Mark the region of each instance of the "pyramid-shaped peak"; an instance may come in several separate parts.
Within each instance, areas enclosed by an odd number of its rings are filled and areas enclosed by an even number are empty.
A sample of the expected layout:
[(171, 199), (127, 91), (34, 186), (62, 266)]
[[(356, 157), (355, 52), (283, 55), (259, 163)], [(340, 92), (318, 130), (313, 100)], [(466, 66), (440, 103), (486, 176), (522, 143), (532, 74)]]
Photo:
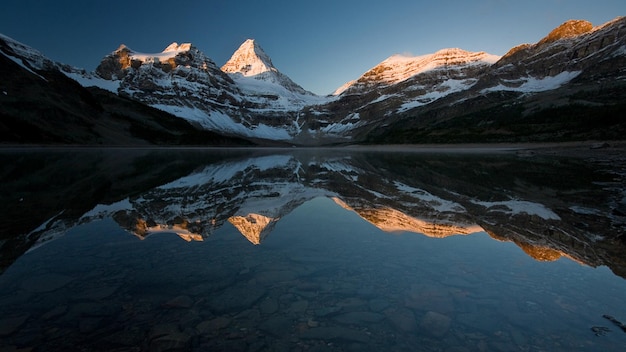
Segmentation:
[(248, 50), (258, 48), (260, 49), (260, 47), (254, 39), (248, 38), (250, 39), (245, 40), (240, 46), (240, 48), (248, 48)]
[(126, 52), (130, 52), (132, 51), (129, 47), (124, 44), (120, 44), (120, 46), (113, 52), (116, 53), (125, 51)]
[(222, 71), (229, 73), (239, 73), (245, 76), (253, 76), (270, 71), (277, 71), (270, 58), (263, 50), (257, 42), (253, 39), (247, 39), (235, 52), (227, 62), (221, 67)]
[(239, 230), (241, 234), (245, 237), (252, 243), (256, 245), (260, 244), (262, 241), (271, 231), (276, 223), (281, 218), (274, 218), (258, 214), (251, 213), (245, 216), (233, 216), (227, 219), (229, 222)]
[(254, 54), (258, 56), (267, 56), (267, 55), (263, 50), (259, 44), (253, 39), (248, 39), (242, 43), (237, 51), (237, 52)]

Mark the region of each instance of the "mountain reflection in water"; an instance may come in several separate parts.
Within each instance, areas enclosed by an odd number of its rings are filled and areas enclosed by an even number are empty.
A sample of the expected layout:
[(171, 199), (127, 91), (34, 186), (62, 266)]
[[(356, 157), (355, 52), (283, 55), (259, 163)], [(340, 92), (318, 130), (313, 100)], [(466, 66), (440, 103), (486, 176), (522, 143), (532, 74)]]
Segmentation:
[[(254, 256), (264, 256), (264, 248), (283, 225), (293, 233), (308, 233), (310, 224), (306, 217), (319, 218), (339, 242), (342, 232), (359, 240), (358, 232), (368, 229), (407, 236), (424, 235), (453, 248), (455, 243), (442, 239), (458, 235), (481, 238), (488, 236), (493, 240), (512, 242), (537, 261), (555, 261), (563, 257), (589, 267), (607, 266), (620, 279), (626, 277), (626, 248), (623, 203), (626, 198), (623, 169), (607, 164), (589, 164), (581, 160), (543, 156), (521, 157), (512, 152), (474, 154), (358, 151), (346, 149), (240, 150), (164, 150), (134, 149), (130, 150), (112, 150), (2, 151), (0, 157), (3, 166), (0, 189), (2, 246), (0, 252), (3, 272), (19, 261), (27, 251), (33, 254), (65, 239), (70, 233), (112, 224), (148, 243), (155, 237), (173, 234), (188, 242), (207, 242), (223, 233), (237, 231), (253, 244), (239, 262), (246, 263), (235, 276), (250, 273)], [(317, 321), (330, 316), (352, 327), (359, 322), (378, 323), (383, 317), (400, 331), (415, 329), (406, 319), (406, 308), (422, 312), (421, 324), (450, 325), (451, 312), (422, 306), (422, 301), (437, 302), (440, 293), (429, 293), (431, 288), (413, 285), (401, 308), (387, 308), (387, 299), (370, 298), (370, 312), (346, 312), (346, 308), (320, 308), (311, 320), (300, 323), (300, 337), (313, 340), (324, 339), (360, 344), (369, 338), (351, 330), (324, 331)], [(228, 313), (231, 320), (239, 317), (222, 306), (239, 285), (226, 263), (211, 263), (225, 271), (207, 285), (225, 302), (215, 303), (207, 297), (212, 314)], [(333, 264), (336, 259), (295, 252), (288, 255), (295, 268)], [(271, 276), (266, 272), (255, 273), (254, 285), (294, 280), (290, 271), (273, 267)], [(10, 336), (33, 316), (10, 312), (12, 319), (0, 322), (0, 335)], [(47, 285), (55, 289), (67, 283), (62, 275), (38, 288), (29, 282), (12, 285), (28, 292), (48, 292)], [(269, 297), (272, 289), (263, 288), (260, 294), (251, 293), (249, 304), (233, 303), (232, 311), (255, 304), (263, 297)], [(299, 281), (297, 290), (289, 293), (300, 297), (313, 297), (305, 283)], [(10, 292), (1, 292), (5, 274), (0, 277), (0, 302), (11, 301)], [(474, 347), (481, 346), (483, 337), (467, 333)], [(463, 283), (454, 293), (460, 301), (468, 292)], [(377, 265), (389, 269), (399, 264), (384, 259)], [(279, 236), (270, 248), (279, 248), (284, 237)], [(261, 307), (259, 311), (282, 313), (276, 308)], [(188, 263), (198, 268), (203, 265), (201, 261)], [(144, 337), (151, 347), (155, 337)], [(223, 253), (220, 260), (227, 261), (229, 253)], [(462, 320), (464, 312), (456, 312), (456, 317)], [(167, 249), (159, 247), (157, 253), (167, 253)], [(186, 302), (168, 303), (188, 307)], [(264, 330), (276, 335), (273, 327)], [(373, 241), (370, 237), (362, 237), (364, 242)], [(316, 283), (310, 291), (320, 290)]]
[[(303, 203), (317, 197), (328, 197), (385, 232), (411, 232), (439, 238), (485, 231), (494, 239), (512, 241), (537, 260), (550, 261), (564, 256), (590, 266), (608, 265), (618, 276), (626, 277), (624, 253), (624, 219), (614, 208), (624, 195), (623, 182), (615, 182), (616, 174), (570, 159), (546, 158), (521, 158), (511, 154), (387, 153), (315, 150), (265, 152), (237, 151), (132, 151), (84, 151), (68, 153), (18, 153), (20, 163), (4, 175), (16, 178), (4, 184), (4, 194), (14, 197), (3, 202), (6, 215), (21, 192), (20, 187), (39, 191), (28, 204), (47, 203), (46, 196), (68, 200), (47, 213), (49, 217), (13, 233), (11, 240), (22, 238), (27, 245), (40, 244), (62, 234), (73, 226), (110, 216), (122, 227), (142, 239), (154, 233), (166, 232), (175, 233), (187, 241), (200, 241), (228, 222), (253, 244), (261, 244), (280, 220)], [(32, 162), (45, 166), (40, 172), (26, 173)], [(61, 183), (67, 188), (46, 188), (49, 181)], [(20, 217), (14, 214), (7, 221), (19, 223)], [(66, 174), (80, 175), (72, 183)], [(53, 174), (42, 184), (43, 173)], [(55, 179), (57, 173), (64, 173), (60, 180)]]

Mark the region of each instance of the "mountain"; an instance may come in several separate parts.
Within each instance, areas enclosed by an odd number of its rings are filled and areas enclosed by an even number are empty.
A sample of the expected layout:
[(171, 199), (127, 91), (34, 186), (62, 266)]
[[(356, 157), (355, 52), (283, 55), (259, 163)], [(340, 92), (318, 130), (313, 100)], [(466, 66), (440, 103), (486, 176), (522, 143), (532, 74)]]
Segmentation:
[[(482, 52), (470, 52), (455, 48), (441, 50), (433, 54), (414, 57), (395, 55), (390, 57), (366, 72), (358, 79), (345, 85), (336, 92), (338, 99), (309, 110), (305, 116), (312, 133), (319, 134), (345, 141), (359, 141), (372, 130), (388, 124), (399, 114), (416, 107), (427, 105), (450, 94), (465, 91), (472, 87), (478, 79), (500, 57)], [(324, 119), (316, 118), (323, 115)]]
[(316, 95), (305, 90), (294, 82), (287, 76), (281, 73), (273, 64), (270, 58), (255, 40), (249, 38), (238, 48), (232, 56), (221, 68), (222, 71), (227, 73), (242, 86), (249, 88), (250, 93), (269, 93), (267, 92), (258, 92), (259, 84), (254, 81), (265, 82), (269, 84), (260, 86), (270, 91), (268, 92), (283, 93), (288, 92), (292, 94), (294, 98), (300, 96), (304, 103), (307, 97), (312, 97)]
[(533, 92), (553, 89), (565, 84), (582, 74), (597, 76), (588, 78), (602, 79), (601, 73), (612, 75), (617, 71), (624, 71), (624, 56), (626, 52), (626, 18), (620, 18), (595, 28), (590, 22), (579, 20), (573, 20), (565, 22), (535, 44), (526, 44), (515, 47), (510, 50), (493, 66), (488, 75), (484, 77), (483, 81), (491, 86), (487, 91), (501, 90)]
[(0, 130), (2, 143), (21, 144), (76, 144), (99, 145), (173, 145), (188, 144), (211, 145), (249, 145), (249, 142), (236, 138), (225, 137), (213, 132), (198, 129), (185, 121), (163, 111), (148, 107), (134, 100), (96, 88), (85, 88), (67, 75), (86, 78), (89, 74), (62, 64), (56, 63), (46, 57), (36, 50), (5, 36), (0, 36), (0, 73), (3, 78), (0, 85)]
[[(623, 139), (626, 134), (626, 123), (622, 117), (626, 111), (626, 17), (620, 17), (596, 27), (584, 20), (566, 21), (536, 43), (515, 46), (501, 57), (482, 52), (473, 52), (452, 48), (414, 57), (393, 55), (328, 96), (318, 96), (305, 90), (276, 68), (268, 54), (252, 39), (247, 39), (221, 68), (194, 45), (172, 43), (159, 53), (148, 54), (135, 51), (123, 45), (105, 57), (93, 73), (49, 61), (39, 53), (21, 44), (5, 45), (6, 71), (18, 70), (30, 80), (59, 72), (86, 87), (98, 87), (130, 102), (144, 104), (179, 117), (196, 130), (213, 132), (233, 137), (242, 137), (258, 143), (286, 145), (321, 145), (353, 143), (426, 143), (555, 141), (601, 139)], [(60, 121), (69, 116), (85, 114), (89, 109), (60, 107), (62, 101), (80, 100), (69, 105), (100, 109), (82, 89), (74, 86), (72, 97), (50, 99), (49, 103), (62, 111), (69, 110)], [(22, 121), (4, 129), (32, 128), (43, 142), (57, 138), (43, 135), (65, 133), (45, 119), (28, 122), (24, 117), (42, 106), (34, 106), (32, 110), (22, 114)], [(43, 90), (36, 95), (23, 91), (13, 97), (46, 96), (45, 89), (65, 89), (51, 86), (40, 79), (35, 85)], [(78, 135), (93, 133), (76, 130), (77, 135), (70, 138), (75, 143), (99, 140)], [(6, 72), (11, 81), (4, 85), (20, 86), (18, 75)], [(112, 120), (98, 119), (100, 128), (108, 128)], [(37, 101), (25, 99), (21, 106), (38, 105)], [(9, 113), (16, 117), (21, 108), (15, 108)], [(89, 111), (86, 121), (96, 115)], [(3, 36), (5, 42), (17, 43)]]
[[(327, 102), (329, 98), (318, 96), (305, 90), (276, 68), (270, 58), (256, 41), (248, 38), (233, 54), (229, 60), (221, 67), (222, 71), (228, 74), (242, 91), (245, 102), (251, 113), (250, 124), (252, 128), (258, 129), (257, 125), (261, 123), (276, 128), (285, 132), (284, 134), (275, 134), (272, 138), (283, 140), (291, 140), (302, 132), (299, 112), (306, 106), (316, 105)], [(250, 135), (264, 137), (253, 131)]]
[(586, 21), (567, 21), (535, 44), (525, 44), (514, 47), (499, 60), (478, 76), (478, 80), (472, 87), (429, 104), (395, 115), (387, 121), (389, 128), (377, 131), (365, 138), (374, 143), (388, 142), (403, 143), (428, 142), (507, 142), (580, 140), (591, 139), (623, 139), (626, 124), (622, 117), (626, 109), (626, 17), (620, 17), (596, 28)]
[[(336, 95), (346, 92), (348, 94), (355, 94), (374, 89), (380, 89), (397, 84), (424, 72), (433, 71), (439, 71), (446, 72), (451, 71), (458, 72), (474, 68), (490, 66), (497, 61), (501, 57), (483, 52), (470, 52), (455, 48), (444, 49), (432, 54), (413, 57), (401, 55), (395, 55), (388, 58), (365, 73), (358, 80), (349, 82), (333, 93)], [(471, 77), (471, 74), (464, 75)]]
[[(216, 73), (216, 66), (197, 51), (186, 56), (203, 57), (201, 61), (183, 66), (173, 58), (182, 51), (168, 49), (156, 54), (138, 54), (123, 46), (103, 60), (96, 72), (101, 79), (121, 80), (120, 92), (154, 107), (168, 111), (195, 123), (200, 127), (224, 133), (255, 138), (288, 141), (297, 144), (319, 144), (354, 141), (353, 136), (358, 132), (388, 120), (390, 115), (421, 105), (425, 105), (449, 94), (467, 89), (477, 82), (477, 77), (500, 57), (481, 52), (469, 52), (459, 49), (445, 49), (433, 54), (416, 57), (392, 56), (366, 73), (335, 96), (319, 97), (305, 90), (279, 71), (256, 41), (248, 38), (221, 68), (221, 72)], [(179, 70), (187, 72), (207, 71), (192, 75), (195, 88), (181, 93), (181, 88), (190, 85), (181, 81)], [(225, 99), (218, 100), (210, 94), (211, 90), (219, 91)], [(210, 77), (218, 77), (227, 85), (217, 86)], [(402, 102), (394, 111), (389, 111), (389, 107)], [(197, 50), (190, 44), (185, 44), (187, 50)], [(178, 48), (175, 43), (167, 48)]]
[(306, 105), (317, 103), (323, 99), (303, 89), (275, 68), (269, 57), (254, 40), (246, 40), (221, 69), (210, 59), (190, 43), (180, 44), (172, 43), (160, 53), (149, 54), (137, 52), (123, 45), (102, 60), (91, 83), (87, 80), (84, 84), (101, 84), (103, 79), (118, 84), (118, 93), (183, 118), (201, 128), (231, 135), (270, 140), (289, 140), (298, 132), (297, 111)]
[(184, 118), (201, 128), (233, 134), (244, 134), (243, 120), (239, 119), (233, 121), (229, 116), (235, 116), (242, 99), (240, 91), (230, 77), (221, 71), (217, 65), (190, 43), (180, 44), (172, 43), (159, 53), (145, 53), (137, 52), (123, 45), (103, 59), (95, 72), (97, 77), (116, 83), (118, 93), (151, 106), (171, 113)]

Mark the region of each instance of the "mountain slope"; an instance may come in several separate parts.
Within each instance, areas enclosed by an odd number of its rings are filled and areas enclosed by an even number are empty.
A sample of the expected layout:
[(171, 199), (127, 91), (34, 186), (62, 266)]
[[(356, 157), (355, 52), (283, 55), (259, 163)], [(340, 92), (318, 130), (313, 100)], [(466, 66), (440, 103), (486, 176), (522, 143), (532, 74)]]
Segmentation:
[(305, 115), (311, 134), (320, 134), (327, 140), (333, 137), (340, 141), (359, 141), (372, 130), (388, 124), (393, 121), (396, 115), (413, 108), (430, 104), (448, 95), (467, 90), (475, 84), (479, 78), (499, 57), (482, 52), (470, 52), (459, 49), (445, 49), (433, 54), (414, 57), (392, 56), (368, 71), (355, 81), (344, 86), (337, 99), (326, 104), (312, 109)]
[(412, 57), (411, 56), (395, 55), (388, 58), (365, 73), (360, 78), (345, 85), (334, 93), (339, 94), (346, 92), (348, 94), (361, 92), (365, 90), (390, 86), (404, 81), (421, 73), (436, 70), (447, 71), (454, 67), (458, 70), (474, 66), (489, 66), (497, 61), (501, 57), (483, 52), (470, 52), (456, 48), (444, 49), (432, 54)]
[(626, 111), (626, 17), (620, 17), (606, 24), (589, 29), (589, 23), (578, 21), (568, 21), (535, 44), (525, 44), (512, 49), (482, 74), (472, 87), (427, 105), (417, 107), (394, 116), (388, 129), (375, 131), (366, 138), (372, 143), (469, 142), (555, 141), (595, 139), (623, 139), (626, 131), (626, 122), (623, 118)]
[(86, 89), (61, 71), (62, 66), (53, 62), (32, 48), (3, 36), (0, 39), (0, 74), (3, 78), (0, 84), (0, 130), (2, 143), (111, 145), (190, 144), (212, 145), (221, 144), (249, 144), (249, 142), (234, 138), (226, 138), (212, 132), (199, 130), (179, 118), (136, 102), (96, 88)]
[(149, 54), (137, 52), (123, 45), (102, 60), (96, 71), (97, 77), (91, 84), (100, 85), (102, 79), (119, 83), (118, 93), (186, 119), (201, 128), (236, 136), (274, 140), (289, 140), (298, 132), (297, 113), (303, 106), (318, 102), (321, 98), (303, 89), (277, 70), (270, 59), (254, 41), (249, 40), (235, 53), (223, 71), (210, 59), (190, 43), (182, 44), (173, 43), (160, 53)]

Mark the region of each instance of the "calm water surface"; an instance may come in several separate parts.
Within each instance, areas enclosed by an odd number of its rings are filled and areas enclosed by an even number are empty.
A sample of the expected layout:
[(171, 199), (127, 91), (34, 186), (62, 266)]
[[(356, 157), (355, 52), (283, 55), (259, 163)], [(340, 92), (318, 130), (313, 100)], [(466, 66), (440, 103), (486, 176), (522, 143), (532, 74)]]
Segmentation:
[(626, 347), (626, 332), (603, 314), (626, 323), (625, 177), (623, 168), (608, 163), (535, 156), (521, 156), (513, 152), (491, 154), (402, 152), (393, 153), (317, 149), (309, 150), (112, 150), (0, 151), (2, 185), (0, 305), (0, 350), (69, 351), (623, 351)]

